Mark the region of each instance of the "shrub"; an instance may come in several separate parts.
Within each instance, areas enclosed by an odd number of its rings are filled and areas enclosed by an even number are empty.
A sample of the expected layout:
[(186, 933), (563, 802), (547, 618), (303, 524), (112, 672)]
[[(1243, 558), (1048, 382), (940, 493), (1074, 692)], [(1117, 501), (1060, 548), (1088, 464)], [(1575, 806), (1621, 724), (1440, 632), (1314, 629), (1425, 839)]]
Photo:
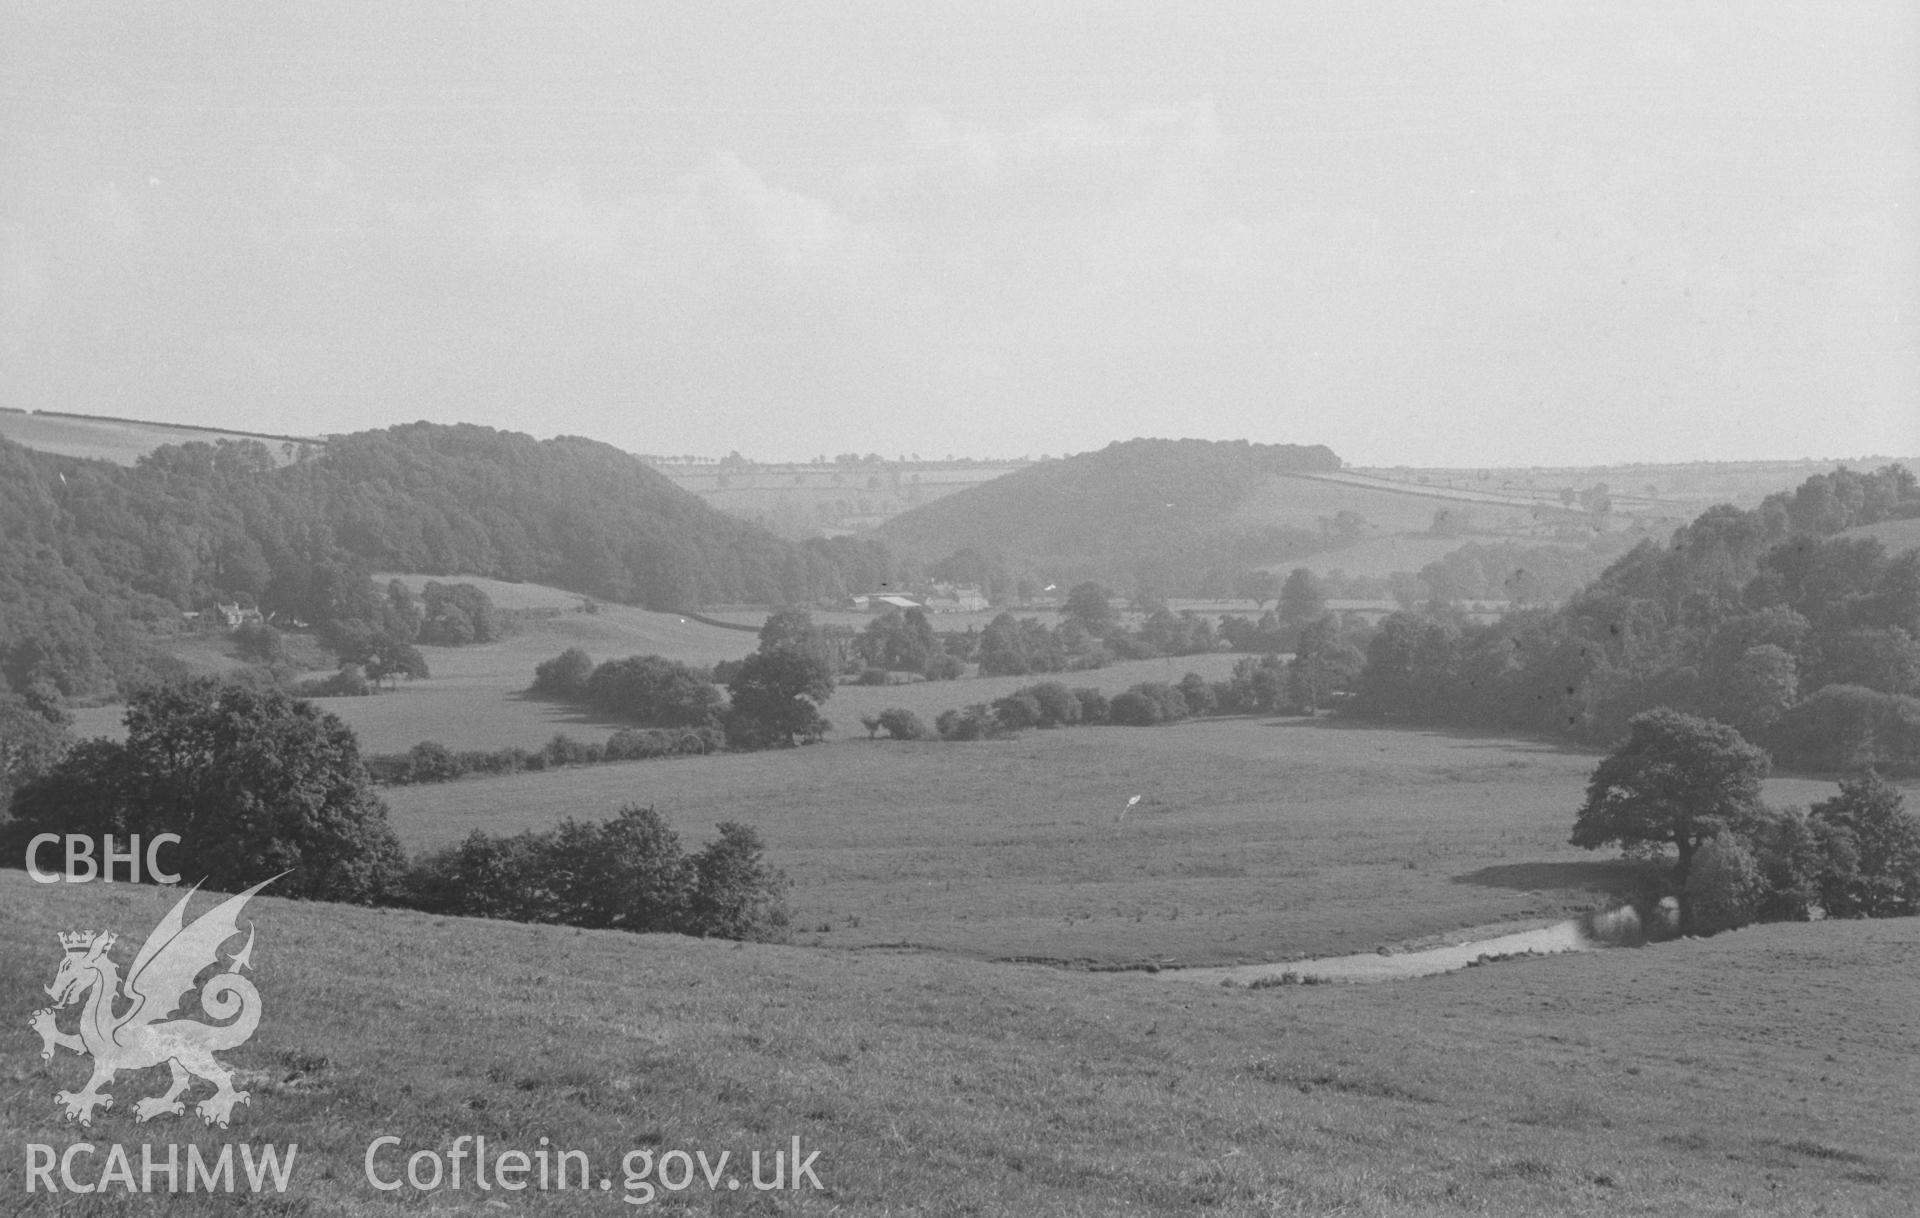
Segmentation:
[(864, 686), (882, 686), (890, 683), (890, 674), (886, 669), (879, 667), (866, 667), (859, 675), (857, 683)]
[(377, 691), (376, 687), (366, 679), (356, 665), (346, 665), (329, 677), (301, 682), (293, 691), (296, 696), (312, 698), (327, 697), (358, 697), (374, 695)]
[(885, 730), (892, 740), (925, 740), (931, 735), (926, 725), (913, 711), (903, 708), (889, 708), (878, 715), (878, 726)]
[(923, 670), (927, 679), (936, 681), (957, 679), (964, 675), (965, 665), (961, 660), (949, 654), (942, 653), (929, 658)]
[(424, 741), (413, 746), (408, 755), (412, 781), (420, 783), (444, 782), (459, 776), (463, 772), (459, 767), (453, 754), (442, 744), (432, 741)]
[(1021, 690), (996, 700), (992, 705), (995, 718), (1000, 726), (1008, 730), (1015, 731), (1040, 725), (1043, 713), (1039, 701), (1028, 690)]
[(562, 733), (555, 735), (543, 750), (548, 766), (552, 767), (557, 766), (583, 764), (589, 762), (588, 746)]
[(720, 837), (702, 848), (691, 860), (692, 877), (687, 913), (679, 929), (692, 935), (739, 940), (784, 940), (789, 922), (784, 896), (790, 883), (784, 873), (764, 862), (762, 841), (752, 827), (727, 821), (719, 826)]
[(1189, 672), (1183, 678), (1177, 687), (1190, 714), (1200, 716), (1213, 714), (1217, 707), (1216, 701), (1212, 686), (1197, 673)]
[(1100, 725), (1110, 722), (1110, 703), (1105, 694), (1097, 688), (1083, 687), (1072, 691), (1080, 706), (1080, 722), (1089, 725)]
[(575, 647), (537, 665), (532, 688), (533, 692), (566, 699), (579, 699), (585, 696), (594, 666), (590, 656), (582, 649)]
[(1136, 688), (1117, 695), (1110, 700), (1108, 720), (1113, 724), (1131, 726), (1152, 726), (1161, 722), (1161, 711), (1159, 703)]
[(966, 741), (981, 739), (993, 734), (997, 726), (995, 714), (992, 708), (983, 703), (976, 703), (962, 709), (943, 711), (936, 719), (936, 729), (943, 740)]
[(1031, 696), (1038, 708), (1039, 714), (1038, 722), (1041, 727), (1070, 726), (1079, 723), (1082, 717), (1082, 706), (1075, 694), (1062, 683), (1049, 681), (1034, 685), (1023, 692)]
[(1829, 916), (1846, 918), (1903, 916), (1920, 912), (1920, 821), (1905, 810), (1902, 794), (1871, 770), (1861, 777), (1843, 781), (1838, 795), (1811, 808), (1810, 820), (1823, 856), (1818, 884), (1821, 902)]
[(409, 871), (405, 903), (428, 912), (645, 932), (673, 932), (737, 939), (771, 939), (785, 937), (787, 877), (764, 862), (761, 839), (749, 826), (723, 823), (718, 839), (687, 858), (676, 834), (653, 809), (628, 805), (601, 825), (570, 820), (553, 830), (497, 839), (477, 830), (458, 846), (424, 857)]
[(1764, 904), (1767, 882), (1755, 855), (1740, 834), (1725, 829), (1701, 846), (1687, 877), (1686, 890), (1692, 926), (1697, 933), (1711, 934), (1745, 925), (1755, 920)]
[(1821, 868), (1821, 851), (1819, 842), (1804, 813), (1796, 809), (1763, 809), (1746, 828), (1745, 835), (1765, 884), (1755, 918), (1760, 921), (1805, 921), (1818, 901), (1818, 879)]

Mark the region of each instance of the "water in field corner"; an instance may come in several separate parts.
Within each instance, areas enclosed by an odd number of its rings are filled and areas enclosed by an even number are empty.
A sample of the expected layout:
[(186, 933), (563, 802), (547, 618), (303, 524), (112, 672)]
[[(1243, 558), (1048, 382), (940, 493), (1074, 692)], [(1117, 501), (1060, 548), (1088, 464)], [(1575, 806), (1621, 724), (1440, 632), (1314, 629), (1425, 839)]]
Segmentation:
[(1579, 921), (1569, 920), (1554, 924), (1425, 949), (1400, 952), (1378, 952), (1265, 964), (1168, 970), (1158, 975), (1176, 980), (1214, 984), (1266, 984), (1386, 981), (1441, 974), (1492, 960), (1590, 950), (1604, 945), (1588, 936)]

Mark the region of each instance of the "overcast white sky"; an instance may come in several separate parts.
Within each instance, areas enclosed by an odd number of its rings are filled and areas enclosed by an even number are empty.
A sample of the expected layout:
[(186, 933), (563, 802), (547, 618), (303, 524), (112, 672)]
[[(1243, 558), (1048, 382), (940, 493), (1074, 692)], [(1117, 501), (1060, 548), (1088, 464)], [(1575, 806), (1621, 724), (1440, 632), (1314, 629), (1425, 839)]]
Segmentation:
[(1504, 465), (1920, 454), (1920, 7), (1910, 3), (1138, 3), (366, 4), (111, 5), (17, 0), (0, 12), (0, 390), (4, 404), (303, 433), (359, 429), (421, 418), (593, 436), (638, 451), (802, 459), (845, 452), (991, 455), (1076, 452), (1140, 434), (1328, 444), (1354, 464)]

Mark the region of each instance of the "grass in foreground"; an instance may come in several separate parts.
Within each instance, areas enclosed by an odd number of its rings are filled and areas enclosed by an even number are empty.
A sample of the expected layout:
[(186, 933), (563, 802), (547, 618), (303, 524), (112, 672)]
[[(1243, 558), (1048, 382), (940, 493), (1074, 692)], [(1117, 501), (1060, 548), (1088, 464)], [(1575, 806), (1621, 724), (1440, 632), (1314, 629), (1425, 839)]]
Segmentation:
[[(22, 1144), (298, 1142), (290, 1191), (258, 1208), (277, 1214), (624, 1213), (617, 1163), (629, 1148), (747, 1151), (803, 1142), (827, 1191), (709, 1193), (703, 1184), (672, 1199), (682, 1212), (891, 1214), (1336, 1213), (1357, 1215), (1504, 1214), (1911, 1214), (1920, 1203), (1914, 1145), (1920, 921), (1771, 926), (1697, 942), (1519, 962), (1401, 985), (1203, 990), (1151, 976), (1074, 973), (901, 953), (844, 953), (518, 926), (256, 899), (256, 967), (267, 1016), (252, 1041), (225, 1054), (254, 1096), (225, 1133), (169, 1119), (136, 1127), (125, 1110), (165, 1081), (156, 1069), (115, 1084), (122, 1102), (87, 1135), (57, 1122), (50, 1095), (84, 1074), (76, 1056), (43, 1065), (26, 1021), (58, 959), (57, 930), (111, 927), (135, 944), (178, 894), (156, 889), (41, 887), (0, 873), (0, 992), (7, 1007), (0, 1190), (10, 1212), (151, 1213), (151, 1198), (25, 1196)], [(484, 1134), (493, 1146), (582, 1148), (616, 1180), (612, 1194), (476, 1194), (375, 1194), (361, 1173), (367, 1143), (390, 1132), (406, 1150), (445, 1149), (458, 1134)], [(180, 1197), (165, 1213), (228, 1213), (239, 1204)]]

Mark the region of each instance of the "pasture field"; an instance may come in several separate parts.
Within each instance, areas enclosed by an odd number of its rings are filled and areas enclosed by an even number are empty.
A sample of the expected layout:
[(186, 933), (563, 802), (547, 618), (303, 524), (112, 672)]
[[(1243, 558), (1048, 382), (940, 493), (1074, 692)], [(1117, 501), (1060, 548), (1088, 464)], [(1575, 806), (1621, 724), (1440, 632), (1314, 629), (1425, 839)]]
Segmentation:
[[(1906, 1215), (1920, 1208), (1920, 1154), (1913, 1139), (1920, 1050), (1920, 920), (1766, 926), (1706, 940), (1515, 962), (1399, 984), (1262, 989), (1198, 987), (1144, 974), (1090, 974), (914, 954), (758, 946), (496, 923), (258, 898), (247, 908), (264, 1019), (250, 1041), (223, 1054), (252, 1096), (225, 1132), (173, 1116), (136, 1126), (131, 1102), (165, 1088), (164, 1071), (123, 1074), (112, 1088), (119, 1102), (87, 1131), (61, 1123), (51, 1095), (84, 1079), (84, 1063), (67, 1051), (44, 1063), (27, 1021), (59, 959), (56, 931), (113, 928), (123, 962), (177, 897), (173, 889), (41, 885), (0, 872), (0, 992), (7, 996), (0, 1189), (15, 1214), (229, 1214), (248, 1197), (26, 1194), (22, 1145), (93, 1142), (102, 1152), (77, 1159), (85, 1183), (99, 1174), (105, 1143), (157, 1146), (195, 1144), (209, 1160), (229, 1141), (299, 1145), (287, 1193), (257, 1198), (264, 1212), (321, 1216), (429, 1212), (564, 1215), (631, 1212), (621, 1159), (631, 1150), (729, 1153), (731, 1175), (745, 1176), (748, 1153), (802, 1142), (821, 1186), (776, 1194), (692, 1185), (652, 1199), (665, 1212), (733, 1214), (1338, 1214), (1397, 1218), (1455, 1212), (1500, 1215)], [(368, 1144), (384, 1133), (399, 1137), (382, 1170), (475, 1133), (500, 1148), (584, 1150), (608, 1192), (475, 1192), (470, 1167), (461, 1191), (376, 1193), (363, 1174)]]
[(1872, 537), (1880, 540), (1889, 554), (1920, 548), (1920, 518), (1885, 521), (1848, 530), (1841, 535), (1849, 538)]
[[(576, 645), (599, 661), (637, 654), (660, 654), (702, 666), (746, 656), (758, 646), (754, 634), (706, 625), (681, 616), (610, 604), (591, 614), (577, 612), (579, 596), (553, 589), (450, 576), (448, 582), (471, 582), (483, 588), (501, 608), (550, 608), (556, 596), (572, 608), (555, 617), (519, 621), (508, 637), (492, 643), (453, 647), (420, 646), (432, 676), (373, 697), (315, 699), (354, 729), (365, 752), (401, 751), (424, 739), (436, 739), (454, 749), (492, 749), (507, 746), (538, 747), (559, 731), (594, 740), (628, 725), (582, 709), (527, 697), (536, 664)], [(80, 735), (121, 736), (123, 706), (113, 705), (75, 710), (75, 732)], [(422, 586), (428, 577), (406, 576), (407, 582)]]
[[(564, 817), (603, 820), (625, 802), (655, 806), (690, 844), (711, 838), (719, 821), (740, 820), (760, 829), (772, 861), (789, 872), (796, 941), (832, 947), (912, 946), (988, 958), (1030, 958), (1103, 966), (1244, 964), (1412, 945), (1488, 924), (1557, 919), (1607, 903), (1634, 881), (1632, 868), (1566, 844), (1596, 754), (1492, 737), (1338, 726), (1330, 721), (1247, 719), (1202, 720), (1161, 728), (1082, 728), (1030, 732), (1014, 740), (955, 743), (853, 740), (794, 750), (607, 765), (387, 790), (393, 825), (410, 850), (448, 845), (477, 828), (496, 834), (550, 826)], [(1801, 805), (1833, 793), (1833, 784), (1786, 776), (1769, 781), (1768, 799)], [(1142, 802), (1120, 819), (1132, 795)]]
[[(130, 467), (143, 455), (163, 445), (197, 442), (211, 445), (221, 439), (255, 440), (265, 445), (279, 465), (291, 461), (297, 441), (254, 434), (107, 418), (59, 416), (13, 410), (0, 410), (0, 436), (26, 447), (65, 456), (103, 460)], [(324, 446), (324, 439), (303, 441), (311, 445)]]

